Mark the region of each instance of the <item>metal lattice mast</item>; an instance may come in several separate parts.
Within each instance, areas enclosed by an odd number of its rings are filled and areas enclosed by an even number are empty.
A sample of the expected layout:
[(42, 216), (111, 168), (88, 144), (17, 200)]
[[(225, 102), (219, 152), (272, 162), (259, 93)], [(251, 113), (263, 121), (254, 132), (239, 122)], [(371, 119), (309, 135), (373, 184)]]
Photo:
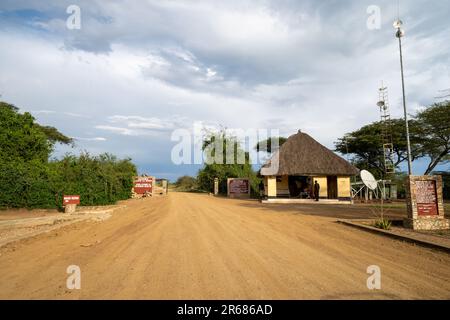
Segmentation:
[(394, 154), (394, 150), (392, 132), (392, 128), (390, 112), (388, 94), (388, 88), (382, 85), (379, 89), (379, 100), (377, 104), (380, 108), (381, 124), (381, 141), (383, 149), (384, 163), (385, 173), (386, 175), (395, 173)]

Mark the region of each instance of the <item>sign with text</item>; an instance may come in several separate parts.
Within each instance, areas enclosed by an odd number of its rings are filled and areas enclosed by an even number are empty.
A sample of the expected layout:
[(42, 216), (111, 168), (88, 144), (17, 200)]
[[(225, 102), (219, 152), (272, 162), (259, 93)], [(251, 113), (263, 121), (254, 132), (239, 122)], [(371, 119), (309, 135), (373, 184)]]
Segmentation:
[(404, 221), (404, 226), (416, 230), (441, 230), (450, 229), (450, 219), (446, 219), (445, 216), (443, 196), (443, 185), (442, 176), (436, 175), (428, 176), (430, 175), (418, 176), (409, 175), (406, 181), (406, 200), (408, 217)]
[(428, 180), (420, 180), (415, 182), (416, 189), (416, 193), (417, 211), (419, 216), (429, 216), (438, 215), (438, 202), (436, 188), (436, 181)]
[(146, 192), (151, 193), (152, 193), (153, 183), (153, 178), (151, 177), (136, 177), (134, 183), (134, 192), (138, 194), (145, 194)]
[(228, 196), (231, 197), (249, 197), (250, 195), (250, 186), (249, 179), (243, 178), (229, 178), (228, 181)]
[(80, 196), (78, 195), (64, 195), (63, 198), (63, 205), (76, 204), (76, 205), (80, 204)]

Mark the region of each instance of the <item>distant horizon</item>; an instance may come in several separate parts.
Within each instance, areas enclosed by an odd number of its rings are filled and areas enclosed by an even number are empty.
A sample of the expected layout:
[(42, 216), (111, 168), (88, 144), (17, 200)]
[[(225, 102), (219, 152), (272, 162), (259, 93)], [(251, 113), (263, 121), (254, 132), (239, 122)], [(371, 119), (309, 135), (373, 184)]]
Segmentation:
[[(168, 179), (171, 182), (175, 182), (179, 177), (187, 175), (188, 176), (196, 176), (198, 170), (202, 168), (203, 165), (185, 165), (183, 164), (175, 167), (181, 169), (176, 175), (171, 177), (175, 173), (170, 173), (158, 172), (154, 170), (150, 167), (137, 163), (131, 158), (133, 162), (137, 165), (138, 170), (138, 174), (148, 174), (150, 175)], [(417, 159), (413, 162), (412, 170), (414, 175), (422, 175), (425, 171), (427, 167), (429, 162), (428, 157), (425, 157)], [(51, 156), (57, 158), (63, 156), (67, 152), (71, 153), (67, 146), (57, 145), (55, 151)], [(442, 164), (437, 166), (433, 172), (450, 172), (450, 164)], [(399, 165), (400, 173), (407, 173), (408, 170), (406, 160)], [(334, 151), (334, 149), (329, 149), (344, 159), (350, 162), (348, 156), (340, 154), (339, 152)], [(256, 171), (260, 169), (260, 166), (253, 165), (252, 167)], [(83, 151), (78, 149), (78, 153), (73, 154), (78, 154)], [(66, 149), (63, 151), (57, 149)], [(122, 158), (127, 158), (126, 156)], [(104, 152), (100, 152), (99, 154)]]

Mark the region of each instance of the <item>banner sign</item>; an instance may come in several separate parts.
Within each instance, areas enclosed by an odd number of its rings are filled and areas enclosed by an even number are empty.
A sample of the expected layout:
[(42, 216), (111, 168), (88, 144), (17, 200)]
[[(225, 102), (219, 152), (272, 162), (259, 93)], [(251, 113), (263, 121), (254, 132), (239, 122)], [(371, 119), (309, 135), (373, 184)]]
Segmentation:
[(427, 180), (420, 180), (415, 182), (416, 190), (417, 211), (419, 216), (429, 216), (438, 215), (438, 202), (436, 188), (436, 182), (431, 180), (425, 181)]
[(63, 205), (76, 204), (76, 205), (80, 204), (80, 196), (78, 195), (64, 195), (63, 198)]
[(134, 182), (134, 192), (138, 194), (143, 194), (147, 192), (152, 193), (153, 183), (153, 178), (151, 177), (137, 177)]
[(250, 195), (250, 186), (249, 179), (243, 178), (229, 178), (228, 181), (228, 196), (231, 197), (249, 197)]

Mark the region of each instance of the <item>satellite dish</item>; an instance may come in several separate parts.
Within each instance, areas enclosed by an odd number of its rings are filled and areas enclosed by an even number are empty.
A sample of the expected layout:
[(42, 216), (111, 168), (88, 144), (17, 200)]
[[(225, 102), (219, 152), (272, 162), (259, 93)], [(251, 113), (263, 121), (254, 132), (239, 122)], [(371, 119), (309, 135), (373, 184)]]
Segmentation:
[(368, 171), (366, 170), (362, 170), (360, 173), (360, 174), (362, 181), (366, 187), (367, 187), (371, 190), (373, 190), (377, 189), (378, 185), (378, 183), (374, 176)]
[(398, 29), (402, 27), (403, 23), (401, 20), (397, 20), (393, 23), (393, 27), (396, 29)]

